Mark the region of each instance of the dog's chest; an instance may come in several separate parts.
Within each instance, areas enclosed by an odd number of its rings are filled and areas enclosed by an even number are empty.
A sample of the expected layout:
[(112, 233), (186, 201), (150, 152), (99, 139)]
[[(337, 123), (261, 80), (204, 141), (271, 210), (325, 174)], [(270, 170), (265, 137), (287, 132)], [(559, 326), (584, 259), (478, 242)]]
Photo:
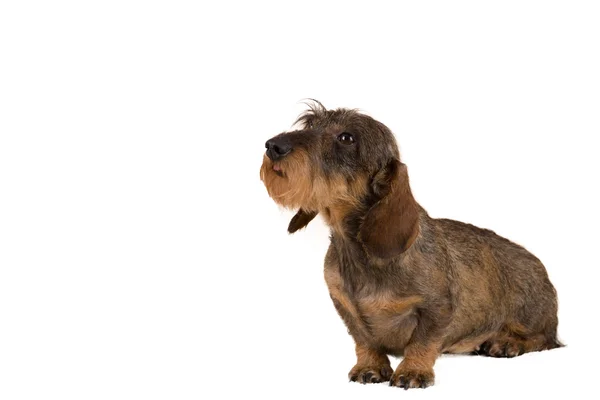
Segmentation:
[(355, 300), (359, 313), (371, 336), (373, 342), (378, 345), (383, 346), (392, 350), (401, 351), (409, 340), (416, 323), (415, 308), (421, 299), (417, 296), (401, 297), (386, 293), (380, 293), (363, 297), (359, 297)]
[(331, 297), (338, 312), (356, 341), (365, 342), (372, 346), (387, 349), (389, 353), (401, 353), (413, 332), (416, 322), (415, 308), (420, 302), (422, 298), (413, 295), (403, 288), (401, 283), (391, 283), (386, 265), (369, 265), (361, 247), (357, 245), (333, 241), (326, 256), (325, 265), (325, 277)]
[(390, 353), (400, 354), (411, 336), (416, 324), (415, 309), (422, 299), (418, 296), (404, 296), (385, 289), (379, 290), (374, 286), (370, 284), (358, 290), (351, 290), (340, 273), (334, 269), (326, 268), (325, 276), (333, 302), (355, 340), (365, 342), (374, 347), (385, 348)]

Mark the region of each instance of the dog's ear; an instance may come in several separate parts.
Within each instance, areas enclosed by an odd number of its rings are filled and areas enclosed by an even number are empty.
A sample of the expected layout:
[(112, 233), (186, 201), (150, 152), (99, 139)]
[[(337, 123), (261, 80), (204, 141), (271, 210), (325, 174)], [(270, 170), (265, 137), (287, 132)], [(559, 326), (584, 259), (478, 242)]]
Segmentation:
[(358, 238), (363, 244), (369, 254), (382, 258), (388, 258), (396, 256), (407, 250), (415, 240), (419, 232), (419, 212), (417, 204), (410, 189), (406, 165), (395, 158), (376, 173), (372, 180), (372, 190), (379, 200), (375, 203), (367, 213), (360, 227)]
[(302, 209), (299, 209), (295, 216), (291, 220), (288, 227), (288, 231), (290, 234), (295, 232), (298, 230), (303, 228), (307, 226), (309, 222), (313, 220), (319, 212), (313, 211), (306, 211)]

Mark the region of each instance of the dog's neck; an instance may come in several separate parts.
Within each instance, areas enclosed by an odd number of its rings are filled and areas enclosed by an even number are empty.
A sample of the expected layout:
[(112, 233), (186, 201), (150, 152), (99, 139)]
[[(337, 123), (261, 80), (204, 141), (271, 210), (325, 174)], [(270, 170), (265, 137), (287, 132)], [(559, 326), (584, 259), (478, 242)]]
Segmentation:
[(352, 239), (356, 239), (361, 222), (371, 206), (373, 202), (368, 199), (363, 199), (360, 203), (355, 203), (339, 201), (327, 207), (319, 212), (330, 229), (331, 233), (343, 238)]
[(356, 218), (360, 218), (360, 216), (354, 216), (357, 214), (355, 209), (350, 204), (341, 204), (330, 207), (326, 207), (321, 214), (325, 222), (329, 227), (332, 233), (340, 236), (350, 238), (355, 237), (358, 231), (358, 227), (356, 227), (352, 224), (352, 220)]

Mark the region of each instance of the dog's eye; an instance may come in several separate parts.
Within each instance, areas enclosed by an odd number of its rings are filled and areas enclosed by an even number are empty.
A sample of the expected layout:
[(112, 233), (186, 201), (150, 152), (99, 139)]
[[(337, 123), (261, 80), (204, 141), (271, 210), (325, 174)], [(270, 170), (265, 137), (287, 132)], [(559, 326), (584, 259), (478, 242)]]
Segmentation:
[(347, 132), (342, 132), (337, 138), (341, 143), (349, 145), (349, 144), (353, 144), (355, 141), (353, 135)]

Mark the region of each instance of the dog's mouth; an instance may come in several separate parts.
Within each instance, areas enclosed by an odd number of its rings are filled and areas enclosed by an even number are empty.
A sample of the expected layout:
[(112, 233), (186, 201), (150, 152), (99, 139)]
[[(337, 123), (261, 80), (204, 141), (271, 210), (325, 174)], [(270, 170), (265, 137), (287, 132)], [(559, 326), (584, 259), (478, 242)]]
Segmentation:
[(281, 166), (277, 164), (273, 164), (272, 170), (279, 176), (281, 177), (285, 177), (285, 175), (281, 168)]

